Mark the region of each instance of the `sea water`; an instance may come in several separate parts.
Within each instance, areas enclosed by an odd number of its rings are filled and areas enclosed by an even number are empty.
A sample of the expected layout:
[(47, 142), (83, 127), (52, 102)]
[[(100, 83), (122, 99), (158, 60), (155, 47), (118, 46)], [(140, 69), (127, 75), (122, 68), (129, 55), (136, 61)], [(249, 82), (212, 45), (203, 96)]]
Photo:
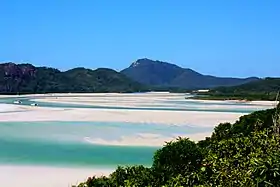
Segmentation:
[(86, 138), (97, 138), (106, 141), (119, 141), (122, 136), (136, 136), (140, 133), (144, 134), (147, 133), (167, 137), (176, 134), (188, 134), (211, 131), (212, 129), (187, 126), (175, 126), (151, 124), (111, 122), (24, 122), (0, 122), (0, 164), (17, 164), (40, 165), (82, 166), (111, 167), (115, 167), (119, 165), (131, 165), (140, 164), (148, 166), (151, 165), (153, 156), (156, 150), (161, 148), (153, 145), (145, 146), (118, 146), (93, 144), (87, 141)]
[[(51, 122), (0, 122), (0, 164), (5, 164), (52, 165), (75, 166), (86, 166), (115, 167), (118, 165), (132, 165), (136, 164), (151, 165), (154, 152), (161, 147), (151, 145), (147, 146), (133, 146), (101, 145), (92, 143), (87, 139), (98, 139), (107, 142), (116, 142), (120, 141), (122, 137), (128, 136), (133, 137), (140, 133), (145, 134), (153, 134), (162, 137), (169, 137), (180, 134), (185, 135), (196, 133), (211, 132), (212, 128), (199, 127), (184, 125), (184, 126), (153, 124), (107, 122), (60, 122), (55, 121)], [(101, 106), (40, 102), (36, 102), (42, 107), (77, 108), (100, 108), (124, 110), (153, 110), (196, 111), (236, 112), (241, 113), (248, 113), (259, 109), (256, 108), (237, 108), (241, 104), (213, 103), (219, 105), (233, 105), (237, 107), (229, 108), (203, 108), (203, 106), (210, 104), (193, 101), (183, 100), (171, 100), (160, 103), (156, 106), (137, 107)], [(22, 105), (30, 105), (32, 97), (21, 97)], [(0, 103), (13, 104), (14, 98), (1, 98)], [(165, 103), (171, 104), (172, 108), (166, 107)], [(0, 111), (1, 112), (10, 112), (8, 111)]]

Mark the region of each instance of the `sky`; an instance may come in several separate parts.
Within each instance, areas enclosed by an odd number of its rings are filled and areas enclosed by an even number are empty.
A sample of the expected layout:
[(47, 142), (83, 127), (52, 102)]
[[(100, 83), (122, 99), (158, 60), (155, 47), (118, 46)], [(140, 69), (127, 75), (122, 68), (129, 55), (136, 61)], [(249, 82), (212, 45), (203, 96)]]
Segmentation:
[(64, 70), (76, 67), (96, 68), (105, 67), (120, 70), (127, 67), (133, 62), (140, 58), (148, 58), (173, 63), (186, 68), (191, 68), (201, 73), (219, 76), (243, 77), (252, 76), (266, 77), (271, 76), (280, 76), (280, 0), (143, 0), (139, 1), (123, 0), (47, 0), (43, 1), (33, 0), (0, 0), (0, 62), (32, 63), (37, 66), (49, 66)]

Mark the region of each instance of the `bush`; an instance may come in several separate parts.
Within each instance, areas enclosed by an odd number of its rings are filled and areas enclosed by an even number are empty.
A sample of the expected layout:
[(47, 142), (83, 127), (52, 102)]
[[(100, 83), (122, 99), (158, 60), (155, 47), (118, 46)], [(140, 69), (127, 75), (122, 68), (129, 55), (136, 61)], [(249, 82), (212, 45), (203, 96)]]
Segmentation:
[(82, 183), (77, 186), (78, 187), (109, 187), (113, 186), (109, 178), (108, 178), (104, 176), (98, 178), (94, 176), (95, 177), (89, 177), (85, 183)]
[(250, 137), (238, 137), (213, 143), (203, 162), (206, 167), (203, 175), (210, 177), (205, 181), (212, 186), (220, 186), (227, 187), (240, 185), (243, 186), (270, 186), (277, 186), (280, 180), (280, 144), (279, 146), (280, 138), (277, 136), (272, 135), (266, 131), (260, 132), (253, 132)]
[(141, 166), (123, 167), (118, 167), (116, 171), (111, 174), (110, 177), (112, 183), (117, 186), (127, 186), (128, 184), (132, 186), (137, 187), (147, 186), (151, 183), (152, 179), (151, 169), (140, 165)]
[[(172, 141), (167, 143), (164, 147), (156, 152), (154, 156), (154, 160), (152, 168), (156, 179), (156, 185), (162, 185), (172, 178), (176, 177), (180, 174), (184, 176), (190, 175), (194, 172), (199, 169), (203, 157), (200, 148), (192, 141), (186, 138), (179, 138), (175, 141)], [(192, 185), (197, 180), (194, 180), (189, 184)]]

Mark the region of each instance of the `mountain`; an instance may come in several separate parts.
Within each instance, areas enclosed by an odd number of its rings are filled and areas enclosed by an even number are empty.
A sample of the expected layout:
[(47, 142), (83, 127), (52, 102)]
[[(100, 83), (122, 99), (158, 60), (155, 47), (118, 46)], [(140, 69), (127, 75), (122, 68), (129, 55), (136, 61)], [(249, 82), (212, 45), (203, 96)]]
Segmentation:
[(177, 87), (189, 89), (208, 88), (223, 86), (232, 86), (239, 85), (253, 81), (258, 80), (258, 78), (254, 77), (247, 78), (243, 79), (239, 78), (224, 78), (206, 75), (201, 74), (191, 69), (186, 68), (182, 68), (176, 65), (165, 62), (151, 60), (146, 58), (140, 59), (133, 63), (127, 68), (120, 72), (136, 81), (146, 85), (164, 87)]
[(101, 68), (94, 70), (82, 68), (77, 68), (63, 72), (53, 68), (43, 67), (36, 67), (30, 64), (3, 63), (4, 64), (0, 64), (0, 93), (39, 93), (62, 92), (135, 92), (144, 90), (145, 86), (135, 81), (133, 81), (124, 75), (111, 69)]

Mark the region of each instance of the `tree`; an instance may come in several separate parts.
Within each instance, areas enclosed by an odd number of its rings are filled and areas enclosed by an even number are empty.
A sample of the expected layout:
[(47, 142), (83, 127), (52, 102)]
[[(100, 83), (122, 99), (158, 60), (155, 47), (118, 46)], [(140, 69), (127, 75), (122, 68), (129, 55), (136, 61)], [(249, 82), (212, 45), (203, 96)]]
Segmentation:
[[(187, 138), (183, 138), (179, 137), (174, 141), (168, 142), (163, 148), (158, 150), (155, 154), (152, 169), (154, 173), (156, 180), (156, 185), (162, 185), (172, 178), (176, 177), (180, 174), (184, 176), (190, 175), (194, 172), (199, 169), (202, 160), (202, 156), (201, 149), (197, 146), (195, 142), (191, 141)], [(196, 182), (196, 178), (190, 182), (191, 184)]]
[(260, 132), (253, 132), (251, 136), (245, 137), (237, 137), (221, 141), (217, 141), (211, 145), (211, 148), (203, 162), (206, 167), (203, 175), (210, 177), (205, 181), (212, 186), (220, 186), (227, 187), (240, 185), (241, 186), (277, 186), (280, 180), (280, 146), (279, 144), (280, 138), (271, 134), (267, 130)]
[[(113, 186), (109, 178), (105, 177), (106, 176), (98, 177), (100, 178), (93, 176), (95, 177), (89, 177), (86, 182), (82, 183), (81, 183), (76, 187), (109, 187)], [(73, 187), (75, 187), (74, 185)]]
[(117, 170), (110, 175), (110, 178), (113, 184), (117, 186), (127, 186), (128, 182), (130, 186), (138, 187), (147, 186), (151, 183), (152, 179), (151, 169), (149, 168), (147, 168), (141, 165), (137, 166), (125, 167), (118, 167)]
[(223, 123), (219, 124), (216, 128), (215, 126), (214, 131), (212, 135), (212, 139), (220, 140), (225, 138), (229, 138), (231, 135), (231, 131), (232, 125), (229, 123)]

